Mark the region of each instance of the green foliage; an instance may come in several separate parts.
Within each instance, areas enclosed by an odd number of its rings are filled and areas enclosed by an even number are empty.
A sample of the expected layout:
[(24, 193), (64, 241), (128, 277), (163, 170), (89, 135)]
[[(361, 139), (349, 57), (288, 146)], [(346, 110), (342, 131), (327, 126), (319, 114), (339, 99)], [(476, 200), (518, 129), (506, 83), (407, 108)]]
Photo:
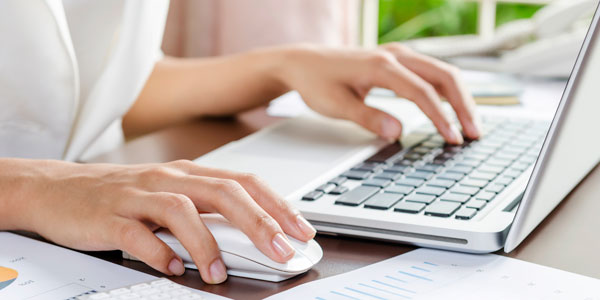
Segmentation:
[[(442, 36), (464, 34), (474, 34), (477, 30), (477, 3), (463, 0), (379, 0), (379, 42), (383, 43), (430, 36)], [(519, 18), (529, 18), (539, 9), (540, 5), (512, 4), (499, 4), (497, 8), (497, 25)]]

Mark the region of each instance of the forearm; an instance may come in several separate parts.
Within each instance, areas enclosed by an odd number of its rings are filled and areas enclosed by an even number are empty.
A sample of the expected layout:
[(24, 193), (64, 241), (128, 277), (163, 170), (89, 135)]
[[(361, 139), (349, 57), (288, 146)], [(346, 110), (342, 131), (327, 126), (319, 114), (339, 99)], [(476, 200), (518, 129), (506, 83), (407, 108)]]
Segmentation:
[(284, 93), (287, 89), (278, 76), (286, 50), (273, 48), (225, 57), (188, 59), (182, 58), (167, 58), (157, 63), (153, 72), (136, 102), (124, 118), (123, 127), (127, 135), (136, 135), (159, 129), (178, 122), (201, 116), (220, 116), (229, 115), (258, 106)]

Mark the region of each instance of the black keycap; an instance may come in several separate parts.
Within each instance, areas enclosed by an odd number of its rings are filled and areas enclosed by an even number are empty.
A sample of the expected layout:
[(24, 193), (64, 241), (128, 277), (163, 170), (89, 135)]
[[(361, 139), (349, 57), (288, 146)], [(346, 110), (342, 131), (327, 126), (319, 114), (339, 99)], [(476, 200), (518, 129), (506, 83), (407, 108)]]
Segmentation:
[(457, 211), (455, 217), (456, 219), (465, 220), (469, 220), (473, 218), (476, 215), (477, 211), (476, 209), (471, 208), (467, 208), (463, 207)]
[(447, 171), (448, 172), (444, 172), (438, 175), (437, 178), (450, 180), (457, 181), (461, 180), (465, 175), (462, 173), (451, 172)]
[(327, 183), (329, 184), (324, 184), (316, 188), (317, 191), (320, 191), (326, 194), (331, 192), (336, 186), (335, 184), (331, 184)]
[(432, 164), (425, 164), (425, 165), (418, 167), (416, 167), (416, 170), (419, 171), (430, 172), (434, 172), (436, 173), (440, 171), (443, 167), (442, 165)]
[(468, 177), (460, 181), (460, 184), (466, 186), (470, 186), (480, 188), (482, 188), (488, 185), (489, 181), (485, 180), (477, 179), (470, 178)]
[(344, 194), (338, 198), (335, 202), (335, 204), (339, 204), (351, 206), (358, 206), (370, 197), (377, 193), (380, 189), (376, 187), (364, 186), (359, 186)]
[(446, 190), (445, 188), (437, 187), (435, 187), (426, 185), (418, 188), (417, 188), (415, 192), (419, 194), (435, 195), (436, 196), (442, 195)]
[(475, 179), (485, 180), (489, 181), (493, 180), (496, 176), (496, 174), (492, 173), (488, 173), (476, 171), (469, 174), (469, 177)]
[(399, 203), (394, 207), (394, 211), (399, 212), (410, 213), (414, 214), (418, 213), (425, 208), (426, 204), (414, 202), (409, 202), (403, 201)]
[(448, 201), (455, 202), (464, 203), (468, 201), (471, 197), (471, 196), (466, 194), (450, 193), (446, 193), (440, 197), (440, 200), (444, 201)]
[(411, 169), (411, 167), (407, 165), (394, 165), (392, 166), (388, 167), (384, 170), (387, 172), (402, 173), (412, 170)]
[(500, 193), (505, 187), (504, 185), (498, 184), (490, 184), (490, 185), (486, 187), (485, 191), (497, 193)]
[(397, 185), (404, 185), (408, 186), (417, 187), (421, 185), (424, 181), (423, 179), (413, 178), (401, 178), (394, 183)]
[(480, 210), (488, 203), (486, 202), (487, 201), (474, 199), (467, 202), (466, 206), (467, 208), (471, 208), (479, 210)]
[(379, 193), (368, 199), (365, 203), (365, 208), (369, 208), (387, 210), (399, 201), (404, 196), (400, 194), (384, 193)]
[(475, 195), (478, 191), (479, 193), (479, 188), (473, 187), (464, 186), (460, 185), (456, 185), (450, 189), (450, 192), (464, 194), (471, 195)]
[(406, 177), (413, 178), (428, 180), (429, 179), (433, 176), (433, 173), (420, 171), (414, 171), (409, 173), (408, 174), (407, 172)]
[(377, 153), (365, 161), (370, 162), (374, 162), (383, 163), (387, 161), (387, 160), (391, 158), (403, 149), (402, 145), (399, 143), (393, 143), (383, 148)]
[(381, 179), (396, 180), (401, 178), (402, 176), (402, 174), (401, 173), (397, 173), (389, 172), (385, 171), (375, 175), (374, 178)]
[(388, 179), (383, 179), (371, 178), (373, 179), (368, 179), (363, 182), (362, 181), (362, 185), (369, 186), (371, 186), (383, 188), (389, 185), (392, 181)]
[(313, 191), (307, 194), (302, 197), (302, 200), (311, 201), (312, 201), (316, 200), (322, 196), (323, 196), (324, 193), (320, 191)]
[(339, 195), (343, 194), (349, 190), (349, 188), (345, 186), (337, 186), (337, 187), (330, 191), (329, 194), (335, 195)]
[(414, 190), (414, 187), (410, 186), (400, 185), (392, 185), (385, 189), (385, 192), (389, 193), (406, 194), (404, 195), (408, 194)]
[(466, 174), (470, 173), (473, 169), (472, 167), (460, 165), (455, 165), (447, 170), (447, 171), (452, 172)]
[(429, 186), (434, 186), (438, 187), (449, 188), (455, 184), (455, 181), (453, 180), (449, 180), (445, 179), (435, 178), (435, 179), (428, 181), (427, 184)]
[(428, 204), (434, 201), (436, 197), (432, 195), (418, 194), (413, 194), (406, 197), (405, 200), (411, 202), (415, 202), (424, 203)]
[(380, 171), (384, 168), (384, 165), (379, 163), (375, 163), (363, 162), (365, 163), (361, 163), (356, 166), (352, 168), (352, 170), (365, 171), (376, 173)]
[(493, 200), (493, 199), (496, 195), (495, 193), (484, 191), (480, 191), (475, 197), (475, 199), (481, 200), (489, 202), (489, 201)]
[(441, 217), (450, 217), (461, 205), (460, 203), (454, 202), (442, 201), (438, 201), (431, 204), (426, 208), (424, 213), (425, 215)]
[(330, 183), (334, 184), (338, 186), (342, 184), (347, 181), (346, 177), (342, 177), (340, 176), (335, 178), (334, 178), (328, 181), (328, 183)]
[(364, 171), (350, 170), (351, 171), (347, 171), (340, 175), (349, 179), (358, 180), (362, 180), (366, 179), (370, 177), (372, 173), (368, 171)]

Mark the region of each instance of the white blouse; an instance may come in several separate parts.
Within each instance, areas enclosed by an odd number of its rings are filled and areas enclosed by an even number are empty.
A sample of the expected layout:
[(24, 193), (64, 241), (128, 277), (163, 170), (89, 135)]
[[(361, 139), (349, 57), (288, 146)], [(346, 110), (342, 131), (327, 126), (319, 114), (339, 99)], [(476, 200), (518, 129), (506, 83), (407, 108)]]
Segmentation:
[(82, 160), (115, 147), (123, 141), (121, 118), (126, 113), (141, 91), (156, 62), (162, 55), (160, 48), (168, 7), (168, 0), (1, 0), (0, 8), (0, 157), (45, 158), (51, 159)]

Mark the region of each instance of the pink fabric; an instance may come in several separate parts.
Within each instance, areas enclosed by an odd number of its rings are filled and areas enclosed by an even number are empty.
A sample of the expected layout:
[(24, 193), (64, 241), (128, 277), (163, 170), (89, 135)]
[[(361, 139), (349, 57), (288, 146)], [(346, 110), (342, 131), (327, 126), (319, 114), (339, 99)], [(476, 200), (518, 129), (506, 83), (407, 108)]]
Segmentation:
[(166, 53), (182, 56), (211, 56), (241, 52), (258, 47), (290, 43), (309, 42), (335, 46), (342, 45), (358, 45), (358, 30), (359, 0), (172, 0), (164, 47)]

